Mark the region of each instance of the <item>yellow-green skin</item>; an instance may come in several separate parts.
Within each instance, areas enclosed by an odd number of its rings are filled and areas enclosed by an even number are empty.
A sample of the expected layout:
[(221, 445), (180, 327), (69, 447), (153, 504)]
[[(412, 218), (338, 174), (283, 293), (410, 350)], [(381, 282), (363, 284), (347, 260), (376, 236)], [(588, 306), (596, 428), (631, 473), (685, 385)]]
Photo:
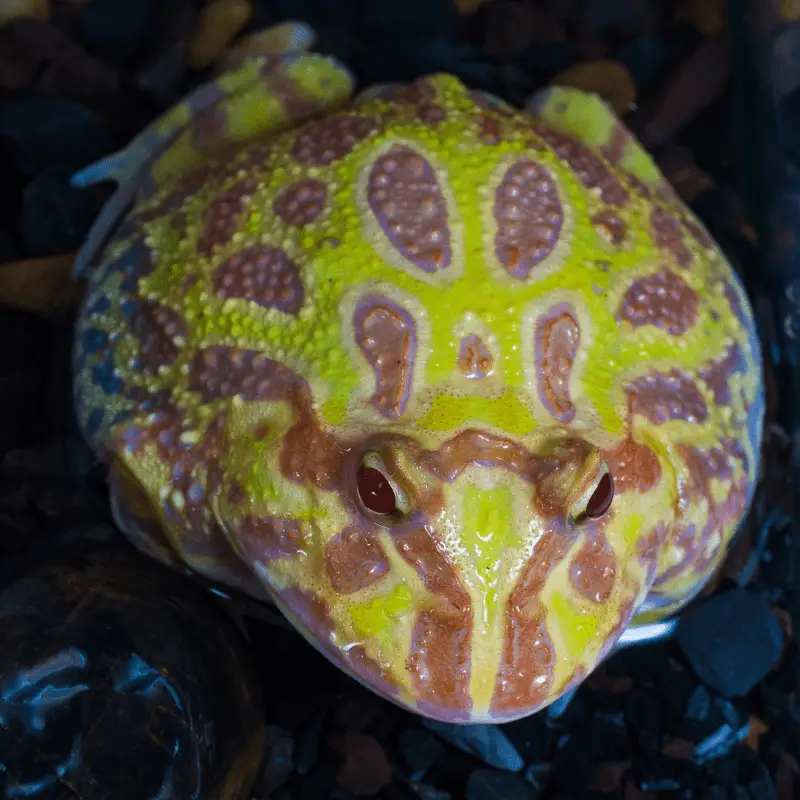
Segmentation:
[[(310, 642), (351, 675), (408, 709), (444, 721), (500, 722), (531, 714), (575, 686), (606, 656), (626, 627), (670, 615), (697, 593), (720, 562), (750, 502), (758, 465), (763, 409), (760, 355), (748, 301), (724, 257), (611, 111), (596, 97), (554, 88), (521, 112), (469, 91), (453, 76), (435, 75), (404, 89), (369, 93), (351, 102), (352, 79), (342, 67), (317, 55), (294, 54), (248, 62), (177, 107), (123, 152), (81, 176), (82, 182), (116, 177), (121, 187), (79, 259), (99, 253), (79, 321), (75, 356), (77, 412), (87, 437), (111, 466), (112, 498), (119, 522), (133, 541), (155, 557), (276, 604)], [(355, 476), (364, 459), (391, 477), (403, 511), (387, 521), (360, 503)], [(607, 470), (617, 489), (610, 509), (596, 521), (582, 513)], [(319, 182), (303, 196), (281, 194), (302, 179)], [(105, 247), (100, 240), (123, 214), (125, 200), (134, 206)], [(381, 160), (393, 147), (394, 167)]]

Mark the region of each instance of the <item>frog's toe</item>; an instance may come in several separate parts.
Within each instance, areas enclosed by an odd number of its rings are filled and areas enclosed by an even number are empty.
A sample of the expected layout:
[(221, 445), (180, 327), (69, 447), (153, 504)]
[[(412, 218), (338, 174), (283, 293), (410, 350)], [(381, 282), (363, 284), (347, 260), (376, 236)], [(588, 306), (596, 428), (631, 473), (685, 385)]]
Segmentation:
[(525, 102), (525, 109), (533, 116), (542, 120), (555, 131), (573, 137), (585, 145), (596, 154), (626, 170), (644, 185), (655, 191), (659, 190), (665, 183), (664, 177), (655, 162), (610, 105), (598, 95), (567, 86), (551, 86), (532, 93)]

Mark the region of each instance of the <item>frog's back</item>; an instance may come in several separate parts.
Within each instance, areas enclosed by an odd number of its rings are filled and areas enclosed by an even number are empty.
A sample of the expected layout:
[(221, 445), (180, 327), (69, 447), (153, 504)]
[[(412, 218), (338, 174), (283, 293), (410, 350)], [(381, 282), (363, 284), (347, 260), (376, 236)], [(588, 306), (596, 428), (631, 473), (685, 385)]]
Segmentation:
[[(319, 426), (345, 437), (372, 425), (412, 427), (432, 447), (470, 423), (531, 443), (544, 430), (569, 428), (604, 451), (621, 453), (636, 421), (674, 465), (679, 504), (692, 508), (684, 527), (699, 532), (714, 514), (708, 481), (725, 473), (740, 492), (717, 514), (726, 516), (726, 532), (742, 514), (754, 485), (762, 411), (758, 345), (745, 295), (720, 251), (635, 145), (605, 130), (605, 149), (465, 88), (451, 76), (437, 76), (360, 99), (357, 103), (188, 170), (133, 209), (91, 279), (76, 354), (79, 416), (90, 440), (102, 448), (124, 420), (160, 412), (180, 415), (187, 427), (206, 425), (220, 406), (257, 397), (262, 365), (277, 362), (308, 386)], [(647, 479), (620, 455), (619, 491), (643, 489)], [(685, 573), (664, 568), (664, 594), (688, 585)], [(711, 564), (722, 541), (713, 535), (702, 542)]]

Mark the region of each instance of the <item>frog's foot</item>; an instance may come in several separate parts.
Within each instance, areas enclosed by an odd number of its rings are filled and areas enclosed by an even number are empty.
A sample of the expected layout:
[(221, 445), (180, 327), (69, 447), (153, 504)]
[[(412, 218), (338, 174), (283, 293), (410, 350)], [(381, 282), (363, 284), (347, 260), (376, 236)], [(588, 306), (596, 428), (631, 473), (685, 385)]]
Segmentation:
[(293, 23), (281, 25), (272, 47), (287, 46), (290, 51), (248, 58), (239, 66), (198, 87), (149, 126), (125, 148), (75, 174), (72, 184), (79, 187), (112, 180), (118, 187), (95, 222), (76, 258), (73, 275), (79, 277), (86, 273), (88, 266), (107, 241), (112, 230), (131, 205), (158, 190), (182, 173), (239, 144), (289, 128), (308, 118), (345, 104), (352, 94), (354, 81), (350, 72), (333, 58), (301, 52), (314, 35), (306, 26)]
[(528, 98), (525, 104), (526, 110), (541, 119), (556, 131), (579, 140), (595, 153), (625, 170), (654, 193), (672, 195), (671, 190), (658, 166), (613, 109), (600, 97), (572, 87), (554, 86), (537, 91)]

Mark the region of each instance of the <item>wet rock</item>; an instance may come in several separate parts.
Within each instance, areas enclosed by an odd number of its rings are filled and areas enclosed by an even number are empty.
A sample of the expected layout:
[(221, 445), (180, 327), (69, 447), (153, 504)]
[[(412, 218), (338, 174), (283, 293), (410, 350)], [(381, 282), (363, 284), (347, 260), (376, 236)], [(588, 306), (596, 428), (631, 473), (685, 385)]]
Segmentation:
[(122, 64), (128, 61), (140, 51), (145, 43), (154, 20), (158, 3), (154, 0), (137, 0), (131, 3), (127, 0), (91, 0), (79, 16), (75, 29), (75, 35), (90, 51), (109, 62)]
[(70, 186), (71, 170), (60, 167), (42, 172), (30, 181), (24, 189), (21, 202), (19, 228), (26, 255), (32, 257), (53, 255), (78, 250), (109, 195), (108, 186), (95, 186), (81, 189)]
[(337, 775), (338, 784), (358, 796), (376, 795), (391, 779), (391, 767), (379, 742), (372, 736), (354, 731), (348, 731), (343, 736), (334, 738), (330, 745), (343, 756), (344, 760)]
[(73, 797), (130, 799), (148, 797), (228, 796), (233, 800), (246, 800), (257, 773), (264, 742), (264, 724), (260, 688), (242, 638), (228, 618), (184, 578), (120, 544), (70, 543), (68, 547), (49, 546), (47, 555), (5, 565), (0, 576), (0, 615), (3, 619), (3, 646), (0, 650), (0, 683), (5, 688), (0, 703), (0, 772), (5, 782), (4, 798), (63, 798), (55, 789), (68, 785)]
[(298, 743), (296, 765), (296, 771), (301, 775), (306, 775), (310, 773), (317, 762), (319, 756), (320, 740), (323, 729), (323, 717), (320, 715), (314, 719), (310, 725), (308, 725), (299, 738)]
[(781, 629), (764, 598), (747, 590), (735, 590), (717, 596), (686, 613), (680, 621), (677, 632), (677, 641), (698, 676), (710, 687), (725, 697), (744, 696), (765, 676), (780, 655), (783, 646)]
[(709, 715), (711, 708), (711, 697), (705, 686), (698, 686), (691, 695), (688, 702), (685, 714), (686, 719), (692, 721), (704, 721)]
[(467, 800), (505, 800), (510, 797), (516, 800), (536, 800), (537, 793), (523, 778), (516, 774), (483, 768), (478, 768), (472, 772), (467, 782), (466, 793)]
[(0, 139), (9, 147), (16, 166), (24, 173), (30, 175), (49, 169), (60, 168), (73, 171), (110, 153), (114, 148), (114, 142), (105, 123), (91, 110), (85, 106), (67, 99), (39, 93), (25, 93), (0, 99)]
[(425, 784), (412, 783), (412, 787), (416, 793), (420, 800), (451, 800), (452, 796), (450, 792)]
[(653, 34), (639, 37), (625, 41), (615, 52), (615, 58), (626, 66), (632, 77), (640, 94), (646, 94), (658, 83), (671, 57), (670, 46), (666, 37), (659, 34)]
[(453, 725), (425, 719), (423, 725), (446, 741), (464, 752), (474, 756), (495, 767), (514, 772), (520, 771), (524, 766), (523, 759), (499, 727), (491, 725)]
[(445, 749), (441, 741), (431, 733), (417, 728), (404, 730), (400, 735), (399, 740), (400, 750), (405, 760), (412, 771), (412, 780), (421, 780), (428, 768), (437, 762), (444, 755)]
[(260, 776), (255, 788), (258, 792), (269, 795), (279, 788), (289, 779), (294, 769), (294, 739), (289, 732), (278, 726), (271, 725), (266, 727), (266, 738), (265, 757)]

